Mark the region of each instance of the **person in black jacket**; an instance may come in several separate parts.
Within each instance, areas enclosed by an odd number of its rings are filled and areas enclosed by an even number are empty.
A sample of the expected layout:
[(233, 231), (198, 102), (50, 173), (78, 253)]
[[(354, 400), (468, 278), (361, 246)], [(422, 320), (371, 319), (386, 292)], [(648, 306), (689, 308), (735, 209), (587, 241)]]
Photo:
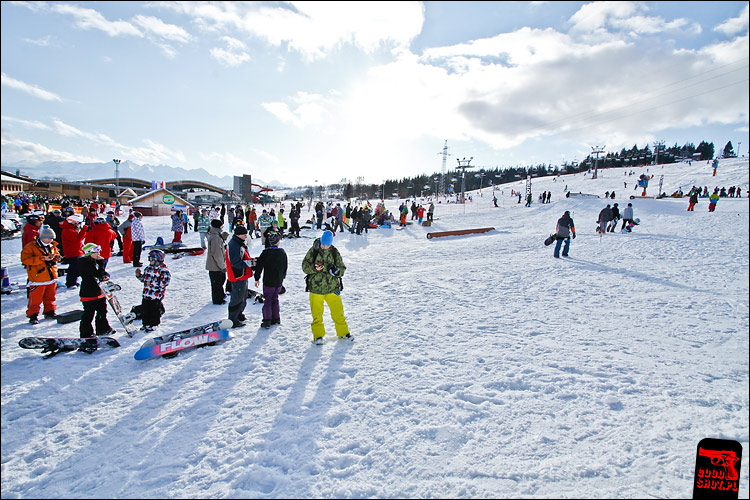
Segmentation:
[(618, 203), (614, 203), (611, 210), (612, 212), (612, 218), (608, 226), (608, 232), (615, 232), (615, 229), (618, 223), (620, 218), (620, 214), (619, 210)]
[(574, 224), (569, 211), (565, 211), (562, 217), (557, 222), (555, 237), (556, 241), (554, 252), (554, 258), (560, 258), (560, 249), (564, 241), (564, 246), (562, 252), (562, 257), (567, 257), (568, 255), (571, 237), (575, 240), (576, 234)]
[(266, 242), (270, 245), (260, 255), (257, 259), (254, 274), (256, 289), (259, 285), (261, 274), (263, 275), (263, 293), (264, 299), (262, 312), (263, 316), (261, 327), (268, 328), (272, 325), (280, 323), (279, 295), (283, 292), (283, 281), (286, 275), (288, 263), (285, 251), (278, 247), (280, 240), (280, 233), (270, 232), (267, 237)]
[[(117, 332), (109, 324), (107, 318), (107, 304), (105, 296), (99, 285), (105, 275), (104, 262), (100, 254), (102, 248), (94, 243), (87, 243), (83, 248), (84, 255), (80, 258), (78, 263), (80, 275), (82, 279), (79, 292), (84, 311), (80, 321), (79, 331), (81, 338), (90, 337), (101, 335), (111, 335)], [(91, 326), (93, 320), (95, 329)]]

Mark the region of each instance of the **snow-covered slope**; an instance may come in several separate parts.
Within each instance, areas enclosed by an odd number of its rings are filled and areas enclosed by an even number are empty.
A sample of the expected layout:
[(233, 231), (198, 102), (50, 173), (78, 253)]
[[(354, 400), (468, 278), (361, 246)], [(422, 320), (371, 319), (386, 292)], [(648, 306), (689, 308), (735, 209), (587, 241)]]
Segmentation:
[[(691, 496), (697, 443), (705, 437), (733, 439), (744, 445), (739, 497), (748, 498), (748, 348), (749, 312), (748, 161), (722, 160), (716, 178), (706, 163), (655, 167), (648, 194), (656, 194), (660, 174), (667, 193), (692, 186), (743, 186), (743, 199), (721, 199), (712, 214), (703, 198), (693, 212), (687, 212), (687, 199), (628, 199), (641, 169), (600, 171), (597, 181), (583, 174), (533, 180), (534, 204), (526, 209), (509, 192), (523, 187), (524, 182), (497, 187), (499, 209), (493, 207), (491, 187), (475, 193), (466, 205), (438, 203), (433, 228), (410, 225), (404, 230), (376, 229), (363, 236), (339, 233), (334, 240), (347, 265), (342, 298), (354, 342), (336, 341), (327, 311), (328, 342), (319, 347), (311, 345), (310, 314), (300, 262), (313, 239), (283, 240), (290, 266), (281, 303), (281, 326), (260, 330), (261, 305), (248, 305), (249, 326), (231, 331), (234, 338), (217, 346), (185, 352), (173, 359), (133, 360), (145, 334), (128, 339), (110, 312), (123, 347), (91, 354), (67, 353), (44, 361), (37, 352), (20, 349), (17, 340), (30, 335), (76, 336), (78, 324), (26, 323), (24, 293), (2, 296), (2, 498), (130, 498), (487, 497), (630, 498)], [(166, 313), (156, 335), (227, 316), (226, 306), (212, 305), (203, 255), (167, 261), (173, 277), (165, 298)], [(566, 184), (570, 191), (597, 194), (615, 190), (621, 208), (630, 201), (642, 223), (632, 234), (594, 234), (596, 216), (609, 200), (563, 196)], [(567, 259), (555, 259), (542, 242), (565, 210), (571, 210), (578, 232)], [(141, 286), (130, 267), (114, 257), (108, 267), (126, 309), (140, 301)], [(19, 260), (20, 238), (2, 241), (2, 261), (12, 280), (24, 280)], [(427, 232), (493, 226), (495, 230), (482, 235), (426, 239)], [(145, 219), (147, 241), (171, 236), (166, 216)], [(58, 311), (80, 307), (76, 291), (58, 290)], [(550, 190), (553, 202), (540, 206), (535, 195)], [(256, 239), (252, 240), (251, 255), (261, 253)], [(183, 238), (197, 245), (197, 232)]]

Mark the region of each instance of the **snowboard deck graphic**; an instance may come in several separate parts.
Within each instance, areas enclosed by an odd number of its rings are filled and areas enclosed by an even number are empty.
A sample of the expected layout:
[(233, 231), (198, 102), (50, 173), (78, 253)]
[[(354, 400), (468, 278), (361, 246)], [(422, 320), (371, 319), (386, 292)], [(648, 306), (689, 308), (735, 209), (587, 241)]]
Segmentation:
[(133, 337), (137, 330), (133, 324), (135, 317), (135, 313), (123, 313), (121, 305), (114, 292), (121, 290), (121, 286), (110, 281), (104, 281), (99, 283), (100, 288), (104, 294), (107, 301), (120, 322), (126, 330), (126, 333), (129, 337)]
[(206, 345), (212, 345), (217, 342), (232, 338), (231, 337), (228, 330), (224, 329), (215, 331), (202, 332), (191, 335), (179, 336), (173, 336), (169, 341), (156, 343), (152, 345), (145, 345), (135, 353), (134, 358), (137, 360), (144, 360), (162, 356), (173, 357), (169, 355), (176, 355), (178, 352), (191, 347), (198, 347)]
[[(227, 330), (232, 327), (232, 321), (228, 319), (224, 319), (182, 330), (146, 340), (142, 345), (140, 349), (135, 355), (135, 359), (147, 359), (168, 354), (190, 347), (201, 345), (231, 338)], [(214, 334), (214, 336), (187, 341), (187, 340), (193, 337), (208, 334)], [(159, 346), (167, 345), (163, 349)], [(187, 342), (180, 342), (184, 340)]]

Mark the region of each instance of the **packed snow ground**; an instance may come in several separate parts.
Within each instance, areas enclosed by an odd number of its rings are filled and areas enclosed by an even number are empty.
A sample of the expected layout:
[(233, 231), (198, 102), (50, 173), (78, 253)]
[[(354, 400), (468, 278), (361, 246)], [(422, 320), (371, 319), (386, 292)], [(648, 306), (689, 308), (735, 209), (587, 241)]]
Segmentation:
[[(234, 338), (216, 346), (186, 351), (173, 359), (133, 360), (145, 334), (128, 339), (111, 311), (108, 316), (123, 347), (91, 354), (66, 353), (45, 361), (37, 352), (17, 347), (25, 336), (78, 336), (78, 323), (59, 325), (47, 319), (32, 327), (25, 318), (25, 294), (2, 295), (2, 498), (132, 498), (487, 497), (630, 498), (691, 496), (697, 443), (705, 437), (739, 440), (743, 447), (739, 498), (748, 498), (748, 346), (749, 314), (748, 160), (722, 160), (716, 178), (704, 162), (657, 167), (647, 194), (656, 194), (659, 176), (664, 174), (664, 189), (742, 185), (743, 199), (720, 199), (715, 213), (708, 213), (705, 198), (689, 213), (686, 199), (632, 199), (640, 224), (632, 234), (594, 234), (596, 215), (610, 199), (564, 197), (564, 188), (601, 195), (615, 188), (620, 208), (626, 206), (641, 168), (603, 170), (596, 181), (583, 174), (533, 179), (534, 204), (528, 208), (509, 195), (511, 188), (523, 189), (524, 181), (497, 187), (499, 209), (493, 207), (491, 187), (465, 205), (438, 203), (433, 228), (375, 229), (362, 236), (340, 233), (334, 238), (347, 266), (342, 297), (354, 342), (337, 341), (326, 309), (327, 342), (321, 347), (311, 345), (310, 312), (300, 263), (313, 239), (283, 240), (290, 266), (281, 303), (281, 326), (260, 330), (261, 304), (248, 305), (249, 325), (231, 331)], [(166, 260), (173, 276), (165, 297), (166, 314), (156, 335), (226, 317), (226, 306), (212, 305), (204, 255)], [(567, 259), (555, 259), (542, 242), (565, 210), (571, 210), (578, 233)], [(118, 295), (126, 309), (140, 301), (141, 286), (132, 268), (114, 257), (107, 268), (123, 289)], [(24, 281), (19, 238), (2, 241), (2, 262), (13, 280)], [(167, 217), (145, 218), (147, 243), (170, 235)], [(426, 239), (427, 232), (493, 226), (487, 234)], [(77, 291), (58, 290), (58, 312), (80, 308)], [(553, 202), (540, 206), (535, 196), (551, 189)], [(260, 254), (258, 241), (249, 239), (253, 256)], [(198, 244), (198, 234), (191, 231), (184, 240)]]

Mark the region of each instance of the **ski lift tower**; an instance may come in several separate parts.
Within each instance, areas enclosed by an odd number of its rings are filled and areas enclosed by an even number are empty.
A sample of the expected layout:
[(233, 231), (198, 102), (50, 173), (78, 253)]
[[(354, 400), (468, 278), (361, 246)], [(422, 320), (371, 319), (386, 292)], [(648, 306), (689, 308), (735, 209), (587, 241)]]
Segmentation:
[(458, 169), (462, 169), (462, 176), (461, 197), (461, 203), (465, 205), (465, 172), (467, 168), (470, 168), (470, 162), (474, 159), (471, 157), (467, 161), (466, 157), (461, 160), (457, 159), (458, 165), (459, 163)]
[(442, 161), (442, 166), (440, 180), (440, 190), (437, 196), (441, 194), (445, 194), (445, 184), (446, 168), (447, 156), (451, 156), (448, 152), (447, 140), (445, 140), (444, 147), (442, 152), (437, 154), (441, 154), (443, 158)]
[(594, 172), (592, 176), (592, 179), (597, 179), (598, 177), (598, 158), (599, 154), (604, 152), (604, 146), (600, 147), (596, 146), (592, 148), (592, 153), (596, 155), (595, 160), (595, 165)]

